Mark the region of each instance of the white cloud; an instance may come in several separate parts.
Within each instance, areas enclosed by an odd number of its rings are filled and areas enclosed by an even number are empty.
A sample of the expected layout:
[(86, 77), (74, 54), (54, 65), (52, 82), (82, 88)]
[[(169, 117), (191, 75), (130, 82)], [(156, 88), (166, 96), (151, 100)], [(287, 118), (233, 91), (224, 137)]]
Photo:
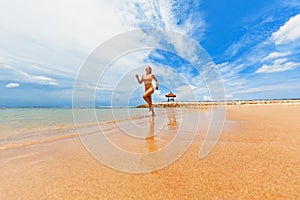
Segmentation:
[(180, 73), (182, 74), (177, 73), (174, 68), (164, 65), (166, 66), (156, 66), (154, 72), (159, 79), (160, 77), (161, 85), (162, 83), (164, 87), (169, 88), (171, 91), (184, 85), (188, 85), (189, 83), (189, 82), (187, 78), (189, 76), (188, 72), (187, 74)]
[(226, 94), (225, 97), (225, 99), (232, 99), (233, 97), (233, 95), (231, 94)]
[[(47, 80), (41, 77), (58, 77), (70, 80), (74, 79), (77, 71), (88, 54), (106, 40), (119, 33), (130, 30), (135, 27), (131, 24), (137, 22), (125, 23), (124, 16), (129, 11), (129, 7), (125, 7), (124, 4), (134, 5), (134, 2), (121, 2), (117, 0), (90, 0), (86, 1), (76, 0), (72, 1), (66, 0), (40, 1), (34, 0), (29, 0), (25, 2), (12, 0), (1, 2), (0, 11), (0, 53), (1, 55), (0, 62), (13, 66), (19, 73), (23, 79), (30, 79), (38, 83), (49, 84), (57, 84), (52, 80)], [(16, 74), (8, 73), (13, 75), (5, 78), (7, 80), (13, 80)], [(72, 83), (67, 86), (72, 88)]]
[(224, 79), (224, 80), (228, 79), (232, 77), (236, 77), (237, 74), (245, 67), (247, 66), (244, 63), (240, 64), (225, 62), (223, 63), (217, 64), (216, 66), (218, 70), (221, 74)]
[(9, 83), (4, 86), (7, 88), (15, 88), (20, 86), (20, 84), (18, 83)]
[[(182, 15), (179, 20), (178, 12), (184, 9), (179, 1), (172, 0), (160, 1), (156, 0), (154, 1), (141, 1), (136, 3), (132, 6), (131, 15), (125, 17), (129, 24), (140, 27), (153, 27), (165, 29), (170, 30), (176, 32), (180, 34), (189, 36), (196, 31), (197, 33), (196, 37), (201, 38), (203, 37), (206, 25), (201, 16), (197, 16), (197, 22), (193, 22), (193, 13), (189, 13), (184, 19)], [(187, 56), (184, 58), (190, 61), (194, 59), (197, 55), (198, 48), (197, 50), (194, 45), (191, 41), (192, 40), (186, 41), (184, 37), (178, 39), (178, 35), (172, 34), (165, 34), (163, 35), (155, 36), (157, 40), (158, 37), (162, 41), (168, 40), (175, 50), (177, 54), (183, 55)]]
[(267, 65), (265, 64), (254, 72), (257, 73), (266, 73), (281, 72), (294, 69), (294, 68), (299, 67), (300, 67), (300, 63), (290, 62), (285, 62), (288, 60), (285, 58), (281, 59), (276, 59), (272, 65)]
[[(27, 82), (40, 84), (45, 85), (57, 85), (57, 80), (54, 79), (46, 76), (38, 75), (33, 75), (20, 69), (19, 69), (16, 67), (8, 65), (3, 65), (3, 67), (7, 70), (6, 73), (10, 76), (11, 80), (16, 80), (20, 82)], [(2, 79), (1, 75), (0, 76)]]
[(98, 1), (94, 0), (84, 1), (77, 0), (71, 1), (66, 0), (64, 1), (59, 0), (47, 1), (42, 1), (30, 0), (25, 2), (19, 1), (7, 1), (1, 3), (0, 14), (0, 27), (8, 33), (16, 37), (22, 37), (51, 47), (69, 49), (76, 49), (80, 51), (89, 52), (106, 39), (108, 39), (113, 35), (122, 31), (129, 30), (130, 27), (122, 23), (122, 13), (120, 9), (120, 2), (116, 0), (104, 0)]
[(51, 85), (56, 85), (59, 83), (55, 82), (57, 81), (53, 79), (48, 77), (42, 76), (31, 76), (31, 77), (35, 82), (35, 80), (39, 82), (40, 84)]
[(211, 96), (204, 95), (203, 97), (203, 101), (212, 101), (213, 100)]
[(226, 62), (222, 63), (216, 64), (216, 66), (220, 73), (224, 73), (230, 70), (229, 62)]
[(45, 81), (53, 81), (53, 79), (48, 77), (42, 76), (32, 76), (31, 78), (36, 80)]
[(191, 85), (185, 85), (175, 88), (175, 93), (177, 97), (180, 101), (194, 101), (198, 100), (197, 97), (197, 95), (195, 91), (194, 90), (195, 88)]
[[(172, 11), (178, 2), (177, 2), (173, 0), (170, 0), (166, 1), (157, 1), (159, 5), (160, 9), (160, 14), (162, 17), (163, 23), (165, 24), (165, 28), (185, 34), (189, 34), (193, 29), (193, 25), (191, 22), (191, 18), (189, 19), (187, 18), (181, 26), (178, 26), (177, 23), (178, 20), (176, 16), (177, 13), (173, 11)], [(198, 24), (203, 23), (204, 26), (203, 20), (200, 18), (198, 18)]]
[[(138, 26), (146, 25), (155, 27), (166, 28), (186, 33), (191, 25), (190, 21), (186, 20), (186, 25), (177, 26), (176, 15), (172, 10), (175, 1), (170, 0), (161, 2), (159, 1), (145, 1), (137, 0), (133, 1), (105, 0), (98, 1), (94, 0), (83, 1), (77, 0), (73, 1), (63, 0), (56, 0), (45, 2), (30, 0), (25, 2), (8, 1), (1, 4), (0, 11), (0, 26), (6, 33), (16, 37), (21, 37), (42, 45), (67, 49), (76, 49), (87, 53), (112, 36), (122, 32), (130, 30)], [(24, 23), (29, 21), (31, 23)]]
[(160, 101), (165, 100), (166, 99), (165, 95), (162, 94), (160, 90), (155, 90), (154, 94), (153, 94), (156, 99)]
[(262, 61), (266, 61), (274, 59), (279, 57), (283, 57), (287, 56), (291, 54), (290, 52), (279, 52), (276, 51), (274, 52), (269, 53), (269, 55), (262, 59)]
[(48, 73), (50, 72), (51, 74), (51, 70), (43, 68), (44, 67), (40, 67), (35, 65), (30, 65), (30, 68), (35, 69), (35, 70), (43, 72)]
[(292, 85), (288, 83), (277, 83), (279, 84), (267, 85), (260, 86), (254, 87), (246, 88), (242, 90), (236, 92), (236, 94), (251, 93), (263, 92), (272, 91), (277, 91), (286, 90), (295, 89), (299, 87), (298, 85)]
[(285, 44), (283, 43), (291, 42), (300, 38), (300, 14), (290, 18), (284, 25), (280, 27), (280, 29), (272, 34), (272, 38), (274, 41), (276, 45)]
[[(140, 27), (154, 27), (166, 29), (189, 35), (190, 34), (197, 29), (198, 37), (203, 37), (206, 25), (202, 17), (198, 15), (196, 24), (192, 22), (194, 13), (190, 13), (185, 17), (181, 15), (180, 26), (178, 23), (179, 19), (178, 18), (178, 11), (185, 9), (178, 1), (172, 0), (163, 0), (165, 1), (153, 0), (149, 1), (145, 0), (131, 1), (126, 1), (126, 3), (122, 6), (126, 5), (127, 12), (125, 18), (127, 23), (135, 26), (137, 25)], [(191, 6), (196, 5), (196, 2), (192, 5), (188, 5)]]

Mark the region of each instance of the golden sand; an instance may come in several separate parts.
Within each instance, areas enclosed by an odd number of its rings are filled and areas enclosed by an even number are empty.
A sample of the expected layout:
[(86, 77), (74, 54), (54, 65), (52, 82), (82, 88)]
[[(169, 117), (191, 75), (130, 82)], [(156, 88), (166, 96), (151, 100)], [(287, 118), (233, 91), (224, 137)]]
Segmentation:
[[(203, 139), (203, 134), (199, 133), (193, 144), (184, 155), (171, 165), (161, 170), (143, 174), (130, 174), (117, 171), (105, 166), (91, 156), (81, 143), (78, 137), (67, 138), (2, 150), (0, 152), (0, 199), (300, 199), (300, 105), (278, 106), (235, 106), (227, 107), (227, 117), (229, 121), (226, 126), (216, 146), (205, 159), (200, 160), (198, 156), (200, 147)], [(150, 145), (148, 151), (156, 151), (160, 146)], [(150, 138), (145, 142), (155, 142)], [(127, 146), (124, 141), (123, 146)]]

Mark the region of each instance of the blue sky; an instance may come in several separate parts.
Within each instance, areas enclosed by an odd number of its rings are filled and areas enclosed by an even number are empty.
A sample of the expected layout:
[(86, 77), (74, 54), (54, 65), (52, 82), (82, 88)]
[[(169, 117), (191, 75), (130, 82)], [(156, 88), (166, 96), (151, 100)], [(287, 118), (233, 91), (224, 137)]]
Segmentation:
[[(76, 1), (56, 0), (43, 2), (35, 0), (22, 1), (14, 0), (5, 0), (0, 2), (0, 106), (71, 106), (73, 86), (78, 71), (91, 52), (104, 42), (113, 37), (126, 31), (148, 27), (162, 28), (178, 32), (198, 42), (207, 52), (214, 62), (222, 78), (227, 99), (263, 99), (286, 98), (300, 98), (300, 2), (296, 0), (287, 1), (281, 0), (250, 1), (238, 0), (206, 0), (194, 1), (188, 0), (170, 1), (138, 1), (98, 0)], [(154, 101), (163, 101), (165, 94), (171, 91), (177, 94), (179, 100), (213, 100), (201, 76), (197, 76), (191, 64), (174, 53), (155, 50), (136, 52), (121, 58), (112, 66), (103, 83), (99, 82), (95, 96), (97, 105), (111, 105), (111, 99), (122, 99), (121, 92), (114, 98), (116, 83), (121, 82), (131, 96), (123, 102), (115, 103), (122, 105), (126, 104), (135, 105), (144, 103), (141, 97), (143, 90), (134, 80), (135, 73), (144, 74), (144, 67), (150, 64), (160, 80), (160, 90), (155, 92)], [(195, 96), (195, 99), (188, 99), (187, 84)], [(122, 70), (120, 66), (127, 70), (126, 74), (121, 74)], [(130, 66), (138, 67), (131, 70)]]

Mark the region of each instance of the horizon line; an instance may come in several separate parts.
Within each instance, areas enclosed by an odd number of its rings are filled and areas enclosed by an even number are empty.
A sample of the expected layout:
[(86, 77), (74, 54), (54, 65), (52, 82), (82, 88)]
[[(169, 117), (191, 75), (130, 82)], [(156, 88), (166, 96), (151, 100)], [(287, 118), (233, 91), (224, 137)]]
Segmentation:
[[(71, 105), (26, 105), (5, 106), (0, 106), (1, 109), (10, 108), (123, 108), (121, 107), (126, 108), (131, 107), (133, 108), (144, 105), (145, 104), (141, 104), (139, 105), (118, 105), (120, 106), (105, 105), (85, 106), (78, 106), (74, 107)], [(185, 102), (192, 103), (198, 103), (202, 102), (206, 103), (223, 102), (230, 102), (249, 101), (273, 101), (292, 100), (300, 100), (300, 98), (278, 98), (274, 99), (245, 99), (225, 100), (216, 100), (206, 101), (202, 100), (196, 101), (161, 101), (153, 102), (154, 104), (159, 103), (181, 103)]]

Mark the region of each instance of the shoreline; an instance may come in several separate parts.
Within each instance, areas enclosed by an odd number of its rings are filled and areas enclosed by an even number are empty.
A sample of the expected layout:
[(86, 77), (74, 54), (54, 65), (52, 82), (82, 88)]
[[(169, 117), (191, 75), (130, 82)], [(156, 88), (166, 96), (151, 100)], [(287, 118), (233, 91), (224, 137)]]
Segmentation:
[[(153, 106), (157, 108), (169, 108), (188, 107), (186, 108), (193, 107), (200, 107), (225, 106), (249, 106), (270, 105), (300, 105), (300, 99), (281, 99), (279, 100), (242, 100), (222, 101), (184, 101), (164, 102), (155, 102), (154, 101)], [(148, 104), (141, 104), (143, 105), (136, 106), (136, 108), (148, 108)]]
[[(157, 102), (153, 103), (155, 108), (164, 108), (168, 109), (177, 108), (195, 109), (201, 111), (206, 111), (209, 109), (220, 106), (221, 108), (226, 110), (231, 107), (234, 108), (252, 106), (287, 106), (300, 105), (300, 99), (296, 99), (292, 100), (250, 100), (219, 102)], [(15, 137), (9, 137), (5, 139), (0, 139), (0, 151), (8, 149), (21, 147), (33, 145), (50, 141), (54, 141), (67, 138), (79, 137), (74, 124), (70, 128), (66, 128), (59, 130), (54, 129), (54, 130), (49, 129), (48, 131), (37, 132), (37, 134), (27, 135)], [(95, 124), (88, 124), (82, 125), (76, 128), (93, 128), (99, 125), (111, 124), (120, 122), (125, 121), (137, 119), (141, 117), (149, 117), (144, 115), (138, 117), (130, 118), (126, 118), (118, 120), (114, 120), (100, 121)], [(142, 105), (130, 108), (148, 108), (148, 104), (144, 104)]]

